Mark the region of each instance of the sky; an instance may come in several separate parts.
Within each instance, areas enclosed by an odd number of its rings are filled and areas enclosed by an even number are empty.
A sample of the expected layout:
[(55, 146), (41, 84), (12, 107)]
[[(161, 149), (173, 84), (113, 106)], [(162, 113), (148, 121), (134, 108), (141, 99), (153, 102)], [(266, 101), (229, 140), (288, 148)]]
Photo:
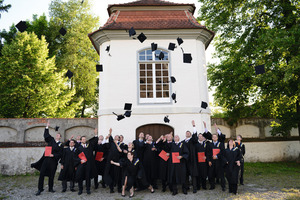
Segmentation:
[[(51, 0), (4, 0), (4, 5), (11, 4), (11, 8), (6, 12), (1, 13), (0, 24), (0, 30), (4, 29), (8, 31), (10, 26), (14, 23), (15, 24), (22, 20), (32, 20), (32, 17), (35, 13), (39, 16), (45, 14), (49, 20), (48, 14), (48, 10)], [(100, 26), (104, 25), (108, 18), (107, 8), (109, 4), (113, 4), (126, 3), (131, 2), (136, 0), (89, 0), (92, 4), (92, 10), (95, 15), (99, 16), (100, 20)], [(181, 3), (191, 3), (195, 4), (196, 8), (194, 15), (196, 17), (198, 16), (198, 12), (200, 7), (200, 3), (196, 0), (169, 0), (170, 2)], [(207, 63), (216, 62), (212, 58), (212, 54), (214, 50), (213, 46), (211, 43), (206, 52), (206, 59)], [(211, 103), (213, 99), (211, 91), (209, 97)], [(66, 1), (68, 0), (63, 0)]]

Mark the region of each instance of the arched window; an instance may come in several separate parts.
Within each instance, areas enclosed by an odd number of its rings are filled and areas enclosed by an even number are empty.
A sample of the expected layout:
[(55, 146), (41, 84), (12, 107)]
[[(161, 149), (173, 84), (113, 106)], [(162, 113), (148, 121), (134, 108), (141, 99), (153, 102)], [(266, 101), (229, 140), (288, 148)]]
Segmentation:
[[(169, 53), (163, 50), (157, 50), (152, 52), (151, 48), (146, 50), (143, 50), (138, 53), (138, 57), (139, 83), (139, 103), (169, 103), (170, 101), (169, 67)], [(158, 55), (162, 55), (161, 52), (164, 54), (163, 58)]]

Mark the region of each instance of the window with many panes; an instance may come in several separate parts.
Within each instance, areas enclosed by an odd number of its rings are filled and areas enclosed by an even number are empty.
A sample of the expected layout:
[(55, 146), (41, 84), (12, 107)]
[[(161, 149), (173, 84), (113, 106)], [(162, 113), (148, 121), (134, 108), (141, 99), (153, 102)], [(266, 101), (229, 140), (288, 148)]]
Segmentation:
[[(161, 50), (151, 51), (153, 50), (149, 49), (145, 50), (139, 52), (138, 57), (139, 82), (139, 103), (165, 103), (170, 102), (170, 98), (169, 69), (169, 53), (165, 51)], [(163, 55), (163, 58), (158, 58), (162, 51)]]

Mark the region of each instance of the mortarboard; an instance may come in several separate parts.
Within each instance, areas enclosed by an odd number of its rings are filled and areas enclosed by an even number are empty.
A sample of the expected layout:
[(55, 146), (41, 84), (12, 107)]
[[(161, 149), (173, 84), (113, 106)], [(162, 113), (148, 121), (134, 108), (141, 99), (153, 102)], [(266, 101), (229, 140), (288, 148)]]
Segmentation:
[(164, 58), (164, 53), (162, 52), (160, 52), (159, 57), (158, 56), (159, 60), (163, 60)]
[(169, 50), (175, 51), (174, 50), (176, 47), (175, 43), (169, 43), (168, 51)]
[(142, 43), (148, 38), (142, 33), (137, 37), (140, 42)]
[(96, 67), (96, 71), (99, 72), (103, 72), (103, 65), (101, 65), (97, 64)]
[(183, 56), (183, 62), (186, 63), (191, 63), (192, 59), (192, 58), (191, 54), (187, 53), (184, 53)]
[(173, 76), (169, 77), (171, 78), (171, 82), (174, 83), (176, 82), (176, 78)]
[(58, 131), (59, 127), (60, 126), (56, 126), (55, 129), (55, 131)]
[(66, 74), (66, 75), (69, 79), (74, 76), (73, 75), (73, 74), (69, 69)]
[(168, 117), (169, 116), (165, 116), (164, 118), (164, 122), (167, 123), (171, 122), (170, 121)]
[(66, 29), (62, 27), (59, 31), (59, 33), (63, 36), (67, 33)]
[(125, 103), (124, 108), (124, 110), (131, 110), (132, 106), (132, 104), (130, 103)]
[(171, 98), (172, 96), (172, 98), (175, 102), (176, 104), (177, 102), (176, 97), (176, 93), (172, 93)]
[(119, 121), (125, 118), (125, 116), (123, 115), (117, 115), (117, 121)]
[(180, 46), (183, 42), (182, 38), (179, 38), (178, 36), (177, 41)]
[(136, 35), (136, 32), (132, 26), (131, 29), (129, 31), (129, 35), (130, 37)]
[(110, 46), (111, 45), (107, 46), (105, 51), (109, 52), (110, 50)]
[(202, 101), (201, 104), (201, 108), (202, 108), (206, 109), (208, 106), (207, 102)]
[(20, 21), (16, 26), (17, 29), (21, 32), (23, 32), (28, 28), (26, 24), (26, 21)]
[(265, 69), (264, 64), (262, 65), (255, 66), (255, 71), (256, 75), (263, 74), (265, 73)]
[(127, 110), (124, 114), (124, 116), (129, 117), (131, 116), (131, 112), (133, 111)]
[(151, 43), (151, 47), (152, 51), (158, 50), (157, 49), (157, 44), (153, 43)]

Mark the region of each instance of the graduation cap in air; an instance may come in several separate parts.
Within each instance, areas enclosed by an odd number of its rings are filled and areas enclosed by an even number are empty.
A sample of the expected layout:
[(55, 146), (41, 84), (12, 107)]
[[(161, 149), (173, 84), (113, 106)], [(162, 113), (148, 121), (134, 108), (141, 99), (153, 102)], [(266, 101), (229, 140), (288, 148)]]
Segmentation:
[(206, 109), (208, 106), (207, 102), (202, 101), (201, 104), (201, 108), (202, 108)]
[(82, 5), (84, 2), (84, 0), (82, 0), (81, 3)]
[(207, 132), (208, 133), (204, 132), (202, 135), (203, 137), (209, 140), (212, 140), (212, 136), (211, 133)]
[(172, 96), (172, 98), (175, 102), (176, 104), (177, 102), (176, 97), (176, 93), (172, 93), (171, 98)]
[(175, 83), (176, 82), (176, 78), (173, 76), (170, 77), (172, 83)]
[(56, 126), (55, 129), (55, 131), (58, 131), (59, 127), (60, 126)]
[(23, 32), (28, 28), (26, 24), (26, 21), (20, 21), (16, 26), (17, 29), (21, 32)]
[(109, 52), (110, 50), (110, 46), (111, 45), (107, 46), (105, 51)]
[(136, 32), (134, 28), (132, 26), (131, 29), (129, 31), (129, 35), (130, 37), (136, 35)]
[(186, 63), (191, 63), (192, 59), (192, 57), (190, 53), (184, 53), (183, 56), (183, 62)]
[(62, 27), (59, 31), (59, 33), (63, 36), (67, 33), (66, 29)]
[(179, 38), (177, 38), (178, 45), (181, 45), (183, 42), (182, 38), (177, 37)]
[(125, 103), (124, 108), (124, 110), (131, 110), (132, 106), (132, 104), (130, 103)]
[(117, 116), (117, 121), (119, 121), (125, 118), (125, 116), (123, 115), (119, 115), (113, 112), (112, 113)]
[(99, 72), (103, 72), (103, 65), (97, 64), (96, 67), (96, 71)]
[(129, 117), (131, 116), (131, 112), (133, 111), (128, 110), (126, 112), (125, 110), (124, 116)]
[(66, 74), (66, 75), (69, 79), (74, 76), (73, 75), (73, 74), (69, 69)]
[(140, 42), (142, 43), (148, 38), (143, 34), (145, 33), (141, 33), (141, 35), (140, 33), (138, 37), (137, 37)]
[(165, 116), (164, 118), (164, 122), (167, 123), (171, 122), (170, 121), (168, 117), (169, 116)]
[(168, 51), (169, 50), (175, 51), (174, 50), (176, 47), (175, 43), (169, 43)]
[(159, 60), (163, 60), (164, 58), (164, 53), (162, 52), (160, 52), (159, 57), (158, 55)]
[(152, 51), (158, 50), (157, 49), (157, 44), (155, 43), (151, 43), (151, 47)]
[(255, 66), (255, 71), (256, 75), (263, 74), (265, 73), (265, 66), (264, 68), (265, 65), (264, 64), (262, 65)]

